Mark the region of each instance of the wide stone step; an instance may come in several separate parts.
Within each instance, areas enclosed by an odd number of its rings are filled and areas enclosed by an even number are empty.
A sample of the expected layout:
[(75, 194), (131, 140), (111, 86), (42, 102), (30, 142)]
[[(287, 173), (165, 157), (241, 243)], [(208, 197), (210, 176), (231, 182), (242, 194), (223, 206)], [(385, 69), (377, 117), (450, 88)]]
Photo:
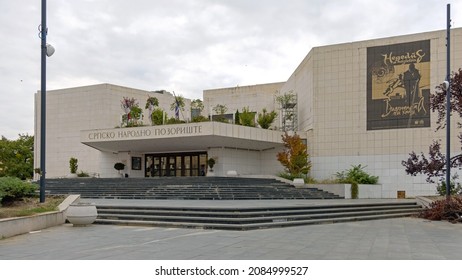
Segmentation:
[(47, 190), (52, 194), (80, 194), (82, 198), (127, 199), (162, 199), (221, 200), (277, 199), (334, 199), (339, 197), (329, 193), (315, 189), (297, 189), (288, 184), (282, 183), (274, 179), (260, 179), (217, 177), (178, 177), (176, 178), (164, 178), (160, 179), (154, 178), (110, 179), (51, 179), (47, 183)]
[(118, 206), (102, 205), (98, 206), (98, 218), (96, 222), (103, 224), (141, 225), (208, 228), (241, 230), (262, 228), (313, 224), (331, 222), (338, 222), (412, 216), (422, 209), (414, 202), (403, 202), (401, 203), (379, 203), (313, 206), (246, 207), (239, 208), (233, 207), (157, 207), (135, 206)]
[(333, 223), (350, 222), (368, 220), (407, 217), (412, 215), (414, 213), (397, 213), (393, 214), (369, 215), (331, 218), (306, 220), (282, 221), (275, 220), (271, 222), (244, 224), (234, 224), (212, 223), (177, 222), (153, 221), (125, 220), (97, 219), (95, 223), (100, 224), (107, 224), (131, 226), (142, 226), (165, 227), (197, 228), (204, 229), (238, 230), (248, 230), (269, 228), (297, 226)]
[(258, 217), (284, 215), (299, 215), (329, 213), (343, 213), (363, 211), (365, 209), (368, 211), (399, 210), (419, 211), (422, 208), (414, 204), (412, 205), (380, 206), (358, 207), (346, 207), (314, 209), (282, 209), (282, 210), (275, 208), (271, 209), (253, 210), (245, 211), (241, 209), (237, 210), (232, 209), (227, 211), (220, 209), (195, 209), (169, 209), (141, 208), (137, 209), (133, 207), (129, 208), (118, 208), (97, 206), (99, 215), (134, 215), (141, 216), (145, 215), (180, 216), (208, 216), (232, 218)]
[(345, 213), (329, 213), (294, 215), (276, 215), (252, 217), (239, 217), (193, 216), (183, 215), (185, 216), (173, 215), (162, 216), (154, 215), (140, 215), (118, 214), (98, 214), (99, 219), (137, 220), (156, 221), (174, 221), (204, 223), (220, 223), (241, 224), (260, 223), (280, 221), (310, 220), (321, 219), (366, 216), (377, 215), (398, 214), (416, 212), (408, 209), (389, 209), (391, 210), (369, 211), (361, 211)]

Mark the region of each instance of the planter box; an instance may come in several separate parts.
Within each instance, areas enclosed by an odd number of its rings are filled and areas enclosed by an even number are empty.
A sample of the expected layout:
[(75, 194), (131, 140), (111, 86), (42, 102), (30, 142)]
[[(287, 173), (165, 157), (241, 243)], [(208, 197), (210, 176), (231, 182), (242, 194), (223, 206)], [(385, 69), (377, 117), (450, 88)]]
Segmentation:
[(85, 203), (77, 203), (69, 205), (69, 206), (66, 211), (66, 216), (68, 221), (74, 225), (72, 226), (86, 226), (91, 224), (96, 220), (97, 216), (97, 210), (95, 204)]
[(64, 224), (66, 219), (65, 211), (69, 205), (80, 198), (80, 195), (70, 195), (58, 206), (59, 210), (54, 212), (44, 213), (32, 216), (13, 218), (4, 219), (0, 220), (0, 239), (39, 230), (46, 228)]
[(305, 184), (304, 179), (300, 178), (295, 178), (294, 180), (293, 178), (293, 182), (292, 184), (297, 188), (303, 188)]
[[(338, 195), (347, 199), (351, 199), (351, 184), (310, 184), (309, 187), (313, 187), (322, 190)], [(382, 191), (382, 184), (369, 185), (365, 185), (361, 184), (358, 187), (358, 198), (363, 199), (383, 198)]]

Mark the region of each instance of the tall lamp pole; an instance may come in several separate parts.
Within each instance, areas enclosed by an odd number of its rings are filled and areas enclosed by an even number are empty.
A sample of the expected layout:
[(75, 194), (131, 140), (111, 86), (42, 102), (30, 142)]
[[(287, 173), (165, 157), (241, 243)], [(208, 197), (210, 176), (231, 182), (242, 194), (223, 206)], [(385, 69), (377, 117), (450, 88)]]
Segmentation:
[(45, 203), (45, 180), (46, 170), (45, 166), (46, 144), (46, 57), (52, 55), (55, 51), (53, 47), (46, 42), (47, 30), (48, 32), (46, 21), (46, 0), (41, 1), (42, 6), (41, 15), (41, 24), (39, 27), (39, 36), (41, 39), (41, 102), (40, 136), (40, 203)]
[(447, 73), (446, 80), (443, 84), (444, 88), (446, 91), (446, 182), (445, 180), (446, 186), (446, 196), (448, 200), (450, 196), (450, 191), (451, 187), (450, 182), (451, 164), (450, 159), (450, 125), (451, 105), (450, 101), (451, 97), (451, 90), (450, 67), (450, 29), (451, 25), (450, 12), (450, 4), (447, 4), (447, 39), (446, 37), (447, 43), (446, 45), (447, 49)]

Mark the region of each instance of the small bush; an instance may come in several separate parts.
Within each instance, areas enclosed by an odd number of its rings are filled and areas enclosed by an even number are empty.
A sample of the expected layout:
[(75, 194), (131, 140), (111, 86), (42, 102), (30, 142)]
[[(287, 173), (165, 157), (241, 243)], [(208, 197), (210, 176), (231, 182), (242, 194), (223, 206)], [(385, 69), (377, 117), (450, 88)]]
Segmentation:
[(16, 200), (22, 199), (24, 197), (29, 197), (34, 195), (37, 188), (38, 187), (34, 185), (13, 177), (0, 177), (0, 205), (6, 202), (10, 202)]
[(373, 176), (369, 174), (363, 170), (366, 166), (361, 166), (361, 164), (357, 165), (347, 170), (337, 173), (336, 176), (340, 183), (346, 183), (353, 184), (351, 183), (364, 184), (376, 184), (378, 181), (378, 176)]
[(303, 174), (295, 175), (286, 172), (282, 172), (278, 174), (279, 177), (292, 181), (296, 178), (302, 178), (306, 184), (314, 184), (318, 182), (313, 178), (309, 176), (307, 176)]
[(125, 168), (125, 164), (124, 164), (120, 162), (119, 162), (115, 164), (114, 167), (116, 170), (120, 171), (124, 169)]
[(198, 116), (196, 116), (192, 118), (191, 122), (196, 122), (194, 123), (201, 122), (208, 122), (209, 120), (210, 119), (204, 116), (200, 115)]
[(71, 174), (76, 174), (78, 167), (78, 160), (75, 158), (71, 157), (69, 161), (70, 170)]
[(244, 126), (255, 127), (255, 112), (251, 112), (248, 107), (246, 107), (242, 109), (242, 111), (239, 115), (239, 123)]
[(167, 117), (164, 115), (164, 111), (162, 109), (158, 108), (156, 108), (152, 113), (150, 117), (153, 125), (163, 125), (166, 120)]
[(180, 124), (185, 123), (185, 121), (174, 118), (176, 117), (172, 117), (168, 119), (167, 118), (166, 124)]
[[(462, 194), (462, 187), (460, 183), (459, 182), (455, 183), (455, 182), (451, 180), (450, 184), (451, 188), (450, 191), (450, 195), (457, 195)], [(441, 196), (445, 196), (446, 194), (446, 183), (445, 181), (441, 181), (437, 186), (437, 193)]]
[(449, 199), (445, 199), (436, 201), (430, 204), (429, 208), (422, 211), (419, 215), (419, 217), (431, 220), (446, 220), (453, 223), (462, 222), (462, 195), (456, 196), (450, 196)]
[(77, 172), (77, 176), (80, 177), (90, 177), (90, 176), (87, 172), (81, 171), (78, 173)]
[(262, 113), (258, 113), (257, 123), (259, 124), (261, 128), (265, 129), (269, 129), (272, 124), (277, 116), (277, 114), (274, 110), (268, 113), (265, 107), (262, 111)]

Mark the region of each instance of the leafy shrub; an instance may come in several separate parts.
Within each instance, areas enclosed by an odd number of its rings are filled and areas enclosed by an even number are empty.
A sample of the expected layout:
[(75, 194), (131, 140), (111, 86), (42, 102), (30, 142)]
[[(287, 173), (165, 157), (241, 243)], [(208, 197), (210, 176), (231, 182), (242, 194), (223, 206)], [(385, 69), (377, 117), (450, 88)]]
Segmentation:
[(282, 172), (278, 174), (279, 177), (289, 180), (293, 181), (293, 179), (298, 178), (298, 177), (289, 173), (285, 172)]
[(122, 117), (122, 126), (125, 124), (126, 127), (134, 127), (141, 126), (142, 124), (142, 110), (139, 106), (138, 100), (137, 102), (135, 98), (122, 97), (124, 98), (121, 101), (121, 107), (124, 111), (125, 113)]
[(164, 112), (162, 109), (158, 108), (156, 108), (151, 114), (151, 123), (154, 125), (163, 125), (166, 120), (166, 115), (164, 120)]
[(299, 178), (306, 176), (309, 172), (311, 168), (311, 163), (308, 159), (307, 145), (303, 143), (299, 135), (295, 134), (292, 136), (288, 135), (287, 132), (281, 137), (284, 145), (284, 151), (277, 153), (277, 160), (285, 167), (285, 171)]
[(69, 161), (70, 170), (71, 174), (75, 174), (77, 172), (78, 166), (78, 160), (75, 158), (71, 157)]
[(209, 158), (207, 161), (207, 163), (210, 169), (213, 169), (213, 165), (214, 166), (216, 162), (214, 158)]
[(244, 126), (255, 127), (255, 112), (251, 112), (248, 107), (244, 107), (246, 108), (243, 108), (241, 113), (239, 115), (239, 123)]
[(230, 123), (230, 122), (226, 117), (225, 115), (213, 115), (212, 118), (213, 121), (217, 122), (226, 123)]
[(3, 203), (21, 199), (24, 197), (33, 196), (37, 188), (37, 186), (14, 177), (0, 177), (0, 205)]
[(257, 123), (264, 129), (269, 129), (271, 125), (274, 121), (277, 116), (277, 114), (274, 110), (268, 113), (265, 107), (262, 111), (262, 113), (258, 113)]
[(366, 166), (361, 166), (361, 164), (360, 164), (356, 166), (352, 166), (350, 169), (340, 172), (336, 173), (336, 177), (338, 178), (340, 184), (341, 183), (346, 183), (350, 184), (354, 183), (361, 184), (376, 184), (378, 181), (378, 176), (373, 176), (369, 174), (363, 170)]
[(446, 220), (453, 223), (462, 222), (462, 195), (456, 196), (450, 196), (449, 199), (445, 199), (436, 201), (430, 204), (429, 208), (422, 211), (419, 215), (419, 217), (431, 220)]
[(194, 123), (201, 122), (208, 122), (209, 120), (210, 119), (206, 117), (201, 115), (200, 115), (193, 117), (191, 121), (192, 122), (196, 122)]
[(185, 121), (174, 118), (176, 117), (172, 117), (168, 119), (167, 118), (166, 124), (178, 124), (185, 123)]
[(80, 177), (90, 177), (90, 176), (87, 172), (81, 171), (78, 173), (77, 172), (77, 176)]
[(318, 182), (313, 178), (309, 176), (304, 175), (306, 174), (302, 174), (294, 175), (286, 172), (282, 172), (278, 174), (279, 177), (292, 181), (296, 178), (303, 178), (305, 183), (310, 184), (314, 184)]
[[(458, 181), (457, 183), (451, 180), (450, 184), (451, 188), (450, 191), (450, 195), (455, 195), (462, 194), (462, 187), (460, 183)], [(442, 196), (445, 196), (446, 194), (446, 183), (445, 181), (441, 181), (441, 182), (437, 184), (437, 193)]]
[(115, 162), (114, 168), (119, 171), (123, 170), (125, 168), (125, 164), (124, 164), (120, 162), (116, 163)]

